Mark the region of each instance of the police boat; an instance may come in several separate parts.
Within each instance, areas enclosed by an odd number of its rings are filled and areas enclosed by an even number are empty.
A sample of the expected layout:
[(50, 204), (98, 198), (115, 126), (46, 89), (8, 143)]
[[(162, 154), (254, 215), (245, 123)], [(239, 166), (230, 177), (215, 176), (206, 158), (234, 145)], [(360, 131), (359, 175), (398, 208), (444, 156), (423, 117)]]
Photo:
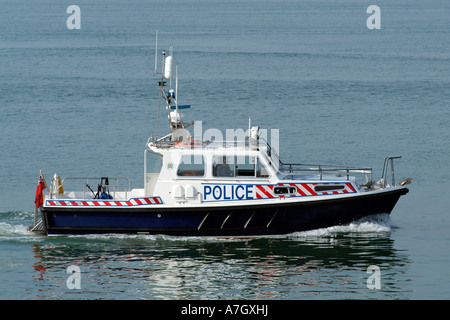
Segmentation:
[(394, 162), (399, 156), (385, 157), (381, 179), (374, 181), (372, 168), (313, 164), (288, 164), (281, 161), (276, 150), (262, 137), (259, 127), (249, 127), (240, 141), (204, 141), (195, 137), (187, 128), (191, 125), (183, 122), (180, 111), (189, 109), (189, 105), (179, 105), (177, 99), (177, 87), (166, 90), (167, 80), (172, 78), (173, 68), (172, 56), (163, 51), (161, 77), (158, 83), (161, 97), (166, 103), (171, 133), (161, 137), (153, 136), (146, 142), (144, 156), (144, 188), (131, 189), (129, 178), (100, 177), (96, 178), (67, 177), (62, 180), (56, 173), (48, 185), (42, 172), (39, 179), (35, 201), (35, 221), (30, 230), (50, 235), (59, 234), (97, 234), (101, 233), (158, 234), (180, 236), (210, 236), (217, 237), (278, 235), (345, 224), (365, 216), (383, 213), (390, 214), (400, 197), (408, 192), (407, 185), (413, 180), (409, 178), (395, 184)]

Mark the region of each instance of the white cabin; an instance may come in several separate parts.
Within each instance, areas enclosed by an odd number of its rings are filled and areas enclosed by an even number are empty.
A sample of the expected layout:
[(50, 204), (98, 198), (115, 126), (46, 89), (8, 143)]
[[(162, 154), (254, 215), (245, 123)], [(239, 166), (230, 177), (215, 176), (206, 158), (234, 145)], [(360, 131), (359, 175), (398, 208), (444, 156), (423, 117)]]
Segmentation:
[[(314, 196), (333, 195), (339, 193), (357, 193), (360, 188), (354, 177), (339, 173), (333, 167), (333, 174), (325, 175), (326, 169), (319, 171), (315, 168), (304, 169), (309, 174), (301, 174), (282, 170), (278, 156), (265, 141), (254, 140), (250, 139), (240, 143), (233, 142), (229, 143), (225, 142), (201, 143), (189, 140), (185, 143), (159, 140), (148, 141), (145, 153), (145, 174), (144, 197), (159, 196), (165, 205), (197, 205), (201, 203), (228, 205), (246, 202), (253, 200), (286, 200), (301, 196)], [(341, 173), (345, 169), (338, 168)]]

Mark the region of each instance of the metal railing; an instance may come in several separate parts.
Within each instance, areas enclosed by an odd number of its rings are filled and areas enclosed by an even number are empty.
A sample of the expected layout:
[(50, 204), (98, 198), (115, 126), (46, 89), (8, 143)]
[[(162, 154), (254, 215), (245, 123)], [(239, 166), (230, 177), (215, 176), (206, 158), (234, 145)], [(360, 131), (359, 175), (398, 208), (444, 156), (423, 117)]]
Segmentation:
[(324, 175), (346, 176), (347, 179), (349, 179), (351, 174), (360, 174), (368, 176), (369, 181), (372, 181), (373, 176), (373, 172), (372, 168), (364, 167), (354, 167), (334, 165), (318, 164), (294, 164), (284, 163), (280, 161), (280, 173), (286, 173), (291, 176), (291, 180), (295, 174), (307, 173), (311, 174), (312, 173), (319, 175), (320, 180), (322, 180)]
[[(206, 141), (200, 142), (200, 145), (208, 149), (212, 149), (222, 147), (226, 148), (243, 147), (251, 149), (258, 149), (261, 147), (265, 147), (267, 154), (273, 165), (278, 165), (277, 169), (282, 173), (287, 174), (286, 179), (294, 179), (294, 175), (309, 173), (308, 174), (314, 173), (318, 175), (321, 181), (325, 175), (344, 176), (349, 179), (351, 175), (365, 175), (367, 181), (373, 181), (373, 169), (368, 167), (341, 166), (337, 165), (319, 164), (309, 164), (283, 163), (275, 149), (271, 147), (267, 140), (261, 138), (257, 141), (241, 140)], [(150, 142), (157, 143), (159, 147), (166, 147), (173, 146), (174, 142), (163, 139), (168, 137), (168, 136), (158, 139), (153, 138), (148, 140)], [(393, 167), (392, 159), (399, 157), (389, 157), (386, 159), (390, 160), (392, 171)], [(387, 160), (385, 160), (385, 169), (383, 169), (384, 176), (387, 169)]]
[(387, 184), (387, 180), (386, 182), (388, 168), (390, 165), (391, 171), (391, 178), (392, 186), (395, 186), (395, 178), (394, 163), (394, 159), (397, 159), (402, 157), (400, 156), (390, 156), (385, 158), (383, 168), (381, 181), (383, 182), (383, 187), (386, 188)]
[[(114, 199), (117, 192), (124, 192), (124, 197), (127, 198), (127, 193), (131, 191), (131, 184), (129, 178), (111, 177), (106, 178), (109, 183), (105, 184), (105, 177), (67, 177), (63, 179), (61, 184), (65, 191), (66, 194), (67, 190), (74, 191), (78, 190), (83, 192), (83, 199), (87, 199), (88, 194), (94, 196), (99, 193), (99, 190), (104, 188)], [(50, 192), (50, 196), (52, 196), (52, 192)], [(82, 180), (85, 183), (81, 183)]]
[(266, 146), (270, 147), (265, 139), (261, 138), (257, 140), (249, 140), (247, 136), (244, 140), (233, 139), (235, 140), (208, 140), (204, 141), (195, 139), (191, 139), (184, 141), (179, 142), (170, 140), (170, 134), (161, 138), (151, 136), (148, 140), (146, 144), (150, 144), (159, 148), (168, 148), (172, 147), (177, 146), (188, 149), (190, 148), (193, 149), (203, 147), (208, 149), (225, 148), (246, 148), (254, 150), (260, 147)]

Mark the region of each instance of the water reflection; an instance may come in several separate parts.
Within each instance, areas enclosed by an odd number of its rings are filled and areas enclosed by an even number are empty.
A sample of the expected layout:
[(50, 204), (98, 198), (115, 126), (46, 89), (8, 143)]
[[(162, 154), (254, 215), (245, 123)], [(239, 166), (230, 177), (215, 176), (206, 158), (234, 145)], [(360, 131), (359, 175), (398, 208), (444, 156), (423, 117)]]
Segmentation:
[[(373, 298), (378, 299), (407, 298), (410, 293), (403, 276), (410, 263), (407, 253), (396, 249), (388, 231), (369, 233), (339, 232), (315, 235), (305, 234), (254, 239), (195, 239), (139, 236), (79, 237), (65, 237), (49, 238), (43, 243), (32, 245), (35, 259), (34, 276), (37, 291), (36, 296), (41, 298), (84, 299), (308, 299), (344, 298), (355, 299)], [(81, 267), (81, 290), (70, 290), (64, 285), (68, 277), (65, 270), (73, 263)], [(382, 289), (370, 291), (365, 284), (369, 275), (365, 272), (370, 265), (380, 266)]]

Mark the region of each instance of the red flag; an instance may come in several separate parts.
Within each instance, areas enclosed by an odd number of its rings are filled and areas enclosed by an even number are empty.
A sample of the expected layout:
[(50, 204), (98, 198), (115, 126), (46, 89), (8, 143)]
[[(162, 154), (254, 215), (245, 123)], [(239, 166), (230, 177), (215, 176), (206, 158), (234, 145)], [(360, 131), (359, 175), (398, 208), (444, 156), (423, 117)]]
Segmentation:
[(35, 205), (38, 209), (43, 203), (43, 190), (46, 189), (46, 188), (43, 176), (41, 175), (39, 178), (37, 187), (36, 191), (35, 200)]

